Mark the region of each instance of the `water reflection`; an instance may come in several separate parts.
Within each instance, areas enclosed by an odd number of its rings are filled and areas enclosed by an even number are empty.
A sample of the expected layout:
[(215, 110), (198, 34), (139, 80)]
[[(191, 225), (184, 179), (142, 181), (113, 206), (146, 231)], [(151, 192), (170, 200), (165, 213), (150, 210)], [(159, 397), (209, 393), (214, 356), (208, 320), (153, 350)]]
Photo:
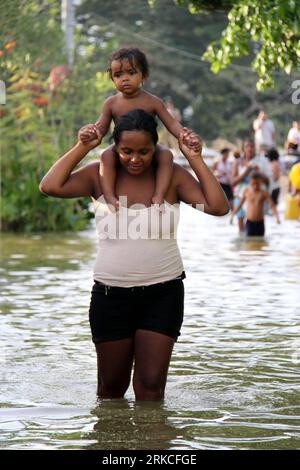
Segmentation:
[(265, 250), (267, 250), (270, 245), (268, 239), (264, 237), (248, 237), (240, 236), (233, 240), (232, 241), (232, 247), (233, 251), (239, 251), (243, 250), (246, 251), (255, 252), (256, 255), (266, 255)]
[(179, 438), (181, 433), (171, 424), (169, 420), (171, 413), (161, 402), (151, 402), (145, 403), (131, 402), (125, 400), (104, 400), (98, 404), (98, 406), (91, 411), (92, 416), (97, 416), (97, 421), (93, 428), (93, 432), (89, 434), (89, 438), (98, 441), (85, 448), (91, 449), (114, 450), (118, 449), (147, 450), (153, 450), (168, 449), (172, 448), (174, 439)]

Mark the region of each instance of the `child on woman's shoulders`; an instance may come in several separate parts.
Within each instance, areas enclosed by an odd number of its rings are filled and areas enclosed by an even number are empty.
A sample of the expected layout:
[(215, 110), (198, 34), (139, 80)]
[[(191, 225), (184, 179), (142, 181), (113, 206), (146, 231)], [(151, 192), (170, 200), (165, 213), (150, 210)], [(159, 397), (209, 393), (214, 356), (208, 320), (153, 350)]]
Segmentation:
[[(111, 79), (114, 83), (118, 93), (107, 98), (104, 103), (101, 116), (97, 122), (86, 126), (79, 132), (79, 136), (84, 144), (95, 138), (96, 128), (100, 133), (102, 139), (108, 131), (112, 120), (115, 122), (121, 116), (134, 109), (142, 109), (154, 116), (158, 116), (169, 132), (178, 139), (184, 127), (167, 110), (162, 100), (142, 89), (143, 82), (149, 77), (149, 68), (146, 56), (140, 49), (133, 47), (120, 49), (111, 55), (108, 70)], [(108, 149), (103, 154), (100, 161), (99, 172), (101, 185), (106, 202), (118, 209), (118, 201), (115, 195), (116, 167), (116, 160), (112, 149)], [(152, 199), (152, 203), (162, 205), (164, 197), (170, 183), (173, 169), (173, 158), (170, 151), (160, 148), (156, 154), (157, 164), (156, 186)], [(192, 140), (191, 144), (198, 150), (199, 142)], [(140, 148), (137, 152), (141, 157), (146, 149)], [(126, 156), (133, 150), (124, 148), (123, 151)]]

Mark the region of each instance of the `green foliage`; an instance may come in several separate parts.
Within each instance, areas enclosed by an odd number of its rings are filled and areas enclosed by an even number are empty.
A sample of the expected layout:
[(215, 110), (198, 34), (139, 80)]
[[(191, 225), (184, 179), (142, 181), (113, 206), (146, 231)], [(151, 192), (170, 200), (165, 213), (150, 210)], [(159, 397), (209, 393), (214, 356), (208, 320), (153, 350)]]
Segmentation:
[[(281, 72), (276, 75), (275, 89), (267, 89), (262, 93), (258, 93), (255, 84), (257, 75), (250, 69), (250, 62), (254, 57), (254, 51), (248, 57), (239, 59), (239, 64), (229, 66), (225, 69), (221, 69), (217, 75), (213, 75), (208, 62), (201, 60), (201, 55), (205, 52), (207, 45), (219, 38), (227, 23), (227, 18), (223, 2), (204, 2), (219, 7), (211, 11), (205, 10), (207, 14), (191, 15), (186, 7), (178, 8), (174, 0), (156, 0), (151, 9), (147, 0), (131, 0), (126, 3), (126, 7), (118, 0), (110, 0), (110, 9), (106, 8), (105, 2), (92, 1), (88, 0), (81, 3), (77, 10), (77, 22), (81, 25), (82, 39), (100, 45), (91, 52), (89, 59), (91, 63), (100, 61), (103, 56), (107, 59), (111, 51), (128, 44), (135, 44), (144, 49), (150, 62), (150, 77), (145, 86), (147, 90), (163, 99), (170, 95), (178, 109), (182, 112), (188, 107), (192, 108), (193, 114), (189, 117), (183, 116), (183, 122), (198, 132), (209, 145), (209, 140), (221, 137), (234, 141), (250, 135), (252, 122), (260, 108), (265, 107), (274, 122), (279, 145), (283, 144), (291, 122), (297, 118), (297, 106), (291, 105), (291, 83), (293, 75), (288, 76)], [(231, 7), (228, 1), (227, 10)]]
[[(236, 15), (247, 1), (214, 1), (208, 2), (176, 0), (156, 0), (150, 9), (148, 0), (127, 0), (126, 5), (118, 0), (110, 0), (109, 4), (95, 0), (84, 1), (77, 7), (75, 36), (76, 48), (75, 63), (72, 70), (54, 90), (49, 88), (49, 76), (54, 67), (66, 64), (63, 36), (60, 25), (60, 0), (12, 0), (0, 3), (1, 26), (0, 37), (0, 73), (7, 86), (7, 104), (0, 108), (1, 126), (2, 214), (2, 229), (24, 231), (78, 229), (84, 227), (90, 216), (88, 199), (66, 200), (43, 196), (38, 189), (40, 180), (54, 162), (75, 142), (77, 131), (83, 124), (94, 121), (99, 116), (104, 98), (114, 90), (105, 72), (108, 58), (112, 51), (124, 45), (135, 44), (144, 49), (150, 62), (150, 78), (145, 85), (148, 90), (163, 99), (170, 95), (181, 112), (190, 106), (194, 114), (186, 117), (183, 113), (183, 122), (200, 133), (205, 142), (221, 136), (232, 141), (250, 135), (252, 122), (259, 108), (264, 106), (275, 124), (278, 143), (283, 143), (291, 122), (298, 118), (296, 106), (291, 105), (291, 83), (295, 67), (294, 60), (287, 61), (289, 51), (300, 51), (293, 44), (299, 32), (299, 13), (294, 13), (294, 2), (281, 2), (282, 10), (269, 8), (268, 15), (261, 15), (271, 2), (252, 2), (236, 22), (233, 18), (228, 22), (227, 13), (235, 8)], [(261, 52), (263, 60), (274, 62), (274, 69), (280, 66), (280, 54), (286, 71), (276, 73), (275, 87), (258, 94), (255, 86), (256, 76), (250, 68), (250, 61), (258, 61), (260, 69), (264, 70), (256, 52)], [(211, 42), (216, 59), (212, 67), (220, 72), (213, 77), (208, 62), (199, 59)], [(282, 42), (277, 54), (277, 43), (264, 56), (265, 44), (261, 42), (264, 37), (271, 42), (271, 37)], [(259, 24), (259, 37), (252, 38), (248, 23)], [(230, 48), (226, 49), (228, 40), (226, 26), (239, 26), (238, 31), (232, 29)], [(286, 24), (293, 25), (293, 36), (286, 40)], [(237, 50), (240, 55), (237, 65), (231, 63)], [(195, 10), (203, 14), (191, 15), (186, 5)], [(269, 19), (272, 23), (266, 32), (263, 26)], [(266, 62), (263, 80), (270, 71)], [(278, 5), (279, 0), (275, 0), (271, 5)]]
[(219, 9), (227, 10), (231, 8), (228, 14), (228, 24), (222, 33), (220, 38), (209, 45), (203, 57), (211, 63), (211, 70), (217, 74), (221, 68), (226, 68), (234, 59), (253, 54), (255, 55), (251, 65), (258, 76), (257, 89), (261, 91), (275, 85), (271, 72), (280, 69), (289, 75), (293, 69), (298, 71), (300, 64), (300, 15), (299, 2), (292, 0), (243, 0), (227, 1), (177, 0), (179, 6), (188, 5), (191, 13), (202, 13), (203, 11)]
[(92, 118), (97, 118), (103, 100), (111, 85), (107, 77), (100, 73), (101, 67), (97, 64), (92, 68), (83, 56), (76, 57), (74, 68), (57, 83), (48, 79), (54, 67), (66, 63), (63, 45), (64, 41), (60, 26), (60, 1), (30, 1), (14, 0), (1, 12), (4, 24), (0, 39), (0, 49), (4, 52), (0, 57), (0, 66), (1, 78), (5, 81), (7, 89), (6, 105), (1, 107), (1, 183), (2, 187), (1, 222), (3, 230), (27, 231), (83, 229), (91, 216), (88, 199), (72, 200), (62, 200), (45, 196), (39, 192), (39, 183), (54, 161), (75, 143), (78, 129)]

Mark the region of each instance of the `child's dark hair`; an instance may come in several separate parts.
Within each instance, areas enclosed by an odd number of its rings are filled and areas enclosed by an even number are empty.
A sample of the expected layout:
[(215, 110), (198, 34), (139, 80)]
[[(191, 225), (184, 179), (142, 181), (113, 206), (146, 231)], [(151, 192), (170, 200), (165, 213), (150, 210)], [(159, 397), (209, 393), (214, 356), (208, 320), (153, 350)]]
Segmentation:
[(256, 171), (252, 171), (249, 176), (249, 179), (260, 180), (262, 178), (262, 174), (260, 172)]
[(268, 151), (266, 157), (267, 155), (267, 158), (271, 161), (278, 161), (279, 159), (279, 155), (278, 151), (274, 148), (273, 148)]
[(112, 136), (115, 144), (119, 144), (122, 131), (144, 131), (149, 133), (152, 141), (155, 146), (158, 141), (157, 127), (157, 123), (153, 116), (142, 109), (135, 109), (123, 115), (117, 120)]
[(149, 65), (145, 53), (141, 50), (135, 47), (129, 47), (125, 48), (122, 48), (113, 53), (109, 60), (108, 71), (112, 79), (111, 64), (113, 61), (117, 61), (121, 62), (124, 60), (128, 60), (128, 61), (134, 69), (136, 67), (141, 71), (143, 79), (147, 79), (149, 75)]

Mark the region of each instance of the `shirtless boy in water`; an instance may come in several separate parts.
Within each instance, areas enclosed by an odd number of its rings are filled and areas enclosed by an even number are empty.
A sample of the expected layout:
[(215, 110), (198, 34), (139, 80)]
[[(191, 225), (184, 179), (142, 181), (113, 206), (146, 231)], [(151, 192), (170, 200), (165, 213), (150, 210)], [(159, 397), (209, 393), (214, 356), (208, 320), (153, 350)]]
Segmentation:
[(265, 231), (264, 220), (264, 204), (266, 200), (269, 204), (271, 209), (276, 218), (278, 224), (280, 221), (276, 206), (273, 201), (269, 193), (261, 188), (262, 176), (259, 172), (253, 172), (250, 176), (249, 186), (244, 191), (242, 199), (232, 213), (232, 217), (242, 207), (245, 202), (247, 202), (245, 232), (246, 236), (264, 236)]

